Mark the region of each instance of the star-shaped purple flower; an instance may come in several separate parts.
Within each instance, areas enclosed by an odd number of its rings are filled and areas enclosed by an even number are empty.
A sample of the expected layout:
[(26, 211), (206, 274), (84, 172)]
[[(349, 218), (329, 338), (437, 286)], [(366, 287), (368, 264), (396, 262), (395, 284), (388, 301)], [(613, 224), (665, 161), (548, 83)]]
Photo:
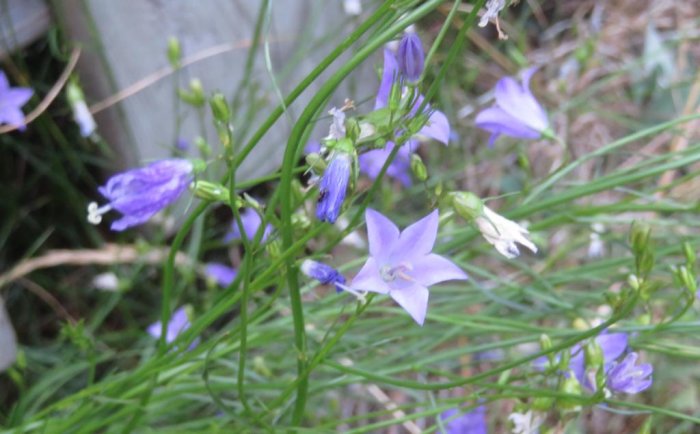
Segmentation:
[(607, 372), (606, 377), (606, 386), (613, 392), (632, 394), (640, 393), (650, 387), (653, 381), (652, 377), (653, 369), (651, 364), (645, 363), (637, 365), (638, 354), (634, 352), (630, 352), (621, 362), (614, 364)]
[(486, 407), (482, 405), (470, 411), (455, 417), (459, 410), (457, 409), (451, 409), (444, 412), (440, 415), (440, 418), (446, 426), (445, 434), (487, 434), (488, 430), (486, 418)]
[(233, 268), (220, 263), (209, 263), (205, 265), (204, 271), (208, 278), (212, 279), (215, 282), (222, 287), (227, 287), (234, 281), (237, 274), (237, 271)]
[(436, 240), (439, 216), (437, 209), (400, 232), (397, 226), (387, 218), (375, 210), (367, 209), (365, 215), (367, 225), (369, 246), (369, 258), (352, 282), (352, 289), (390, 295), (399, 305), (405, 309), (418, 324), (423, 325), (427, 311), (429, 293), (428, 287), (437, 283), (449, 280), (467, 280), (467, 274), (446, 258), (431, 252)]
[[(396, 78), (400, 78), (397, 58), (390, 49), (384, 49), (384, 67), (380, 84), (375, 101), (375, 110), (383, 108), (387, 106), (392, 87)], [(417, 149), (419, 143), (414, 135), (403, 145), (407, 151), (402, 148), (387, 170), (387, 175), (399, 180), (403, 184), (407, 186), (411, 184), (410, 172), (410, 154)], [(425, 110), (430, 113), (428, 121), (416, 136), (430, 138), (447, 145), (449, 141), (450, 127), (446, 116), (438, 110), (430, 111), (429, 105)], [(371, 150), (359, 156), (359, 162), (360, 170), (371, 178), (375, 178), (386, 161), (394, 144), (389, 141), (384, 149)], [(424, 97), (420, 94), (414, 103), (411, 115), (415, 115), (418, 108), (423, 102)]]
[(27, 103), (34, 93), (32, 89), (23, 87), (11, 87), (8, 79), (4, 72), (0, 70), (0, 124), (7, 124), (19, 127), (20, 131), (26, 129), (24, 121), (25, 116), (21, 109), (22, 106)]
[(106, 185), (98, 189), (103, 196), (108, 199), (109, 203), (100, 207), (94, 202), (88, 206), (88, 222), (99, 225), (104, 214), (113, 209), (123, 214), (122, 218), (113, 222), (110, 228), (115, 231), (122, 231), (130, 227), (143, 224), (159, 211), (176, 200), (193, 180), (193, 164), (187, 160), (181, 159), (169, 159), (155, 162), (145, 167), (131, 170), (112, 176), (108, 181)]
[[(250, 240), (253, 240), (262, 222), (261, 216), (253, 208), (246, 208), (240, 215), (241, 220), (246, 238)], [(232, 224), (231, 229), (224, 238), (225, 243), (241, 238), (241, 235), (238, 224), (234, 221)], [(272, 232), (273, 228), (270, 224), (266, 224), (260, 243), (264, 243)]]
[(497, 83), (495, 89), (495, 106), (485, 109), (478, 114), (475, 120), (476, 126), (490, 132), (489, 146), (493, 145), (494, 141), (502, 134), (521, 139), (538, 139), (549, 127), (549, 122), (546, 113), (530, 91), (529, 84), (532, 75), (537, 71), (534, 67), (523, 71), (523, 81), (522, 85), (511, 77), (501, 78)]

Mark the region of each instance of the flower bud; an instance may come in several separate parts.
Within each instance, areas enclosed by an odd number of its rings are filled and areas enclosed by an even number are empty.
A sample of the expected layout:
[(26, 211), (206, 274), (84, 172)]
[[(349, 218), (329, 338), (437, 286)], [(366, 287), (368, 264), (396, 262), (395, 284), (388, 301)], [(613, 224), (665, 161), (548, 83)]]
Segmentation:
[(179, 41), (176, 37), (170, 37), (168, 41), (167, 54), (168, 59), (171, 65), (174, 69), (178, 69), (181, 65), (180, 60), (181, 62), (181, 47)]
[(602, 370), (604, 361), (603, 351), (601, 347), (595, 339), (591, 339), (584, 347), (584, 355), (585, 365), (587, 370), (593, 370), (597, 372)]
[(210, 105), (214, 118), (218, 121), (223, 123), (227, 123), (230, 119), (230, 112), (228, 104), (223, 94), (216, 92), (210, 100)]
[(421, 158), (418, 154), (413, 153), (411, 156), (410, 165), (412, 172), (417, 179), (421, 181), (426, 181), (428, 177), (427, 169)]
[(201, 81), (195, 78), (190, 81), (190, 86), (189, 91), (183, 89), (179, 89), (178, 92), (179, 97), (185, 102), (195, 107), (203, 107), (206, 101)]
[(308, 166), (316, 172), (324, 172), (327, 167), (326, 161), (320, 154), (316, 153), (310, 153), (305, 156), (305, 160)]
[(683, 248), (686, 259), (686, 264), (687, 268), (691, 270), (694, 269), (696, 260), (696, 254), (692, 246), (689, 242), (687, 242), (687, 241), (683, 243)]
[(419, 80), (424, 68), (424, 52), (421, 41), (417, 34), (413, 32), (407, 32), (400, 41), (397, 56), (399, 70), (406, 79), (411, 82), (415, 82)]
[(227, 203), (230, 201), (230, 193), (228, 189), (222, 185), (202, 180), (196, 180), (193, 189), (196, 197), (209, 201), (219, 201)]
[[(559, 388), (559, 392), (571, 395), (582, 396), (582, 389), (580, 384), (574, 375), (570, 375), (569, 377), (564, 379), (560, 384)], [(580, 401), (573, 397), (563, 397), (557, 399), (557, 404), (560, 409), (578, 411), (581, 407)]]
[(484, 211), (484, 205), (480, 198), (471, 192), (454, 192), (449, 194), (452, 200), (452, 206), (457, 213), (467, 221), (473, 221), (477, 218), (482, 216)]
[(352, 160), (351, 155), (343, 152), (335, 152), (319, 184), (319, 195), (316, 212), (316, 215), (319, 220), (334, 223), (340, 213), (341, 208), (347, 192), (352, 166)]

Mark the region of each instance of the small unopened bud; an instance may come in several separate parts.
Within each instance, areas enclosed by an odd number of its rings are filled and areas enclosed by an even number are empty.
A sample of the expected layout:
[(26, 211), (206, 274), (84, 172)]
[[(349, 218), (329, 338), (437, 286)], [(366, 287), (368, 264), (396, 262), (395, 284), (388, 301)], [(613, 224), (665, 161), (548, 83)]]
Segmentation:
[(696, 254), (692, 246), (689, 242), (688, 243), (687, 241), (683, 243), (683, 248), (686, 259), (686, 267), (692, 270), (695, 266), (696, 260)]
[(167, 53), (168, 61), (175, 70), (181, 66), (181, 47), (179, 41), (176, 37), (170, 37), (168, 41)]
[(195, 78), (190, 81), (190, 87), (188, 91), (181, 89), (178, 90), (178, 94), (181, 99), (185, 102), (195, 107), (203, 107), (206, 101), (201, 81)]
[(220, 122), (227, 123), (230, 119), (230, 112), (228, 104), (223, 94), (219, 93), (215, 93), (210, 100), (210, 106), (215, 119)]
[(640, 254), (646, 250), (648, 246), (651, 229), (648, 225), (635, 221), (632, 226), (630, 235), (630, 239), (632, 246), (632, 248), (636, 255)]
[(452, 205), (455, 211), (463, 218), (468, 221), (473, 221), (482, 216), (484, 212), (484, 205), (481, 199), (471, 192), (455, 192), (450, 194), (452, 201)]
[(582, 396), (582, 389), (580, 384), (574, 375), (571, 375), (567, 378), (566, 378), (560, 383), (559, 392), (569, 395), (575, 395), (570, 397), (557, 398), (557, 403), (558, 407), (563, 410), (571, 410), (578, 411), (581, 407), (580, 400), (576, 399), (574, 396)]
[(554, 403), (554, 399), (549, 397), (536, 397), (532, 402), (532, 408), (535, 410), (545, 412), (551, 409)]
[(196, 197), (209, 201), (219, 201), (227, 203), (230, 201), (230, 194), (228, 189), (222, 185), (210, 182), (209, 181), (197, 180), (194, 184), (193, 190)]
[(415, 82), (419, 80), (424, 68), (424, 52), (421, 40), (415, 32), (407, 32), (400, 41), (397, 56), (399, 70), (404, 77), (411, 82)]
[(412, 172), (417, 179), (421, 181), (426, 181), (428, 177), (427, 169), (421, 158), (418, 154), (414, 153), (411, 156), (410, 165)]
[(546, 351), (552, 348), (552, 342), (550, 338), (547, 334), (541, 334), (539, 340), (542, 351)]
[(628, 284), (631, 288), (635, 290), (639, 290), (641, 285), (641, 283), (637, 276), (633, 274), (630, 274), (627, 280)]
[(694, 294), (697, 290), (697, 284), (692, 272), (685, 266), (680, 266), (678, 269), (678, 276), (682, 283), (688, 290)]
[(584, 355), (585, 365), (587, 369), (597, 372), (603, 369), (604, 358), (602, 349), (595, 339), (591, 339), (584, 347)]
[(311, 169), (318, 173), (322, 173), (326, 169), (327, 165), (325, 160), (320, 154), (316, 153), (310, 153), (305, 156), (305, 160)]
[(212, 151), (211, 147), (205, 139), (201, 137), (197, 137), (194, 142), (195, 146), (198, 150), (202, 156), (206, 157), (210, 156)]

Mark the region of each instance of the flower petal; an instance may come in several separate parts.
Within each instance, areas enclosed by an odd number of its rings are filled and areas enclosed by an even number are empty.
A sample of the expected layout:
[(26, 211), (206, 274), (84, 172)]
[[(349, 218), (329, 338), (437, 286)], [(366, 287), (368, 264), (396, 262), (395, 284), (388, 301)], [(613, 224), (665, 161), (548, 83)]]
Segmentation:
[(384, 53), (384, 63), (381, 82), (377, 93), (374, 110), (385, 107), (387, 105), (393, 83), (398, 71), (398, 64), (396, 58), (390, 49), (385, 48)]
[(430, 116), (425, 126), (420, 130), (418, 134), (423, 135), (447, 145), (448, 145), (450, 133), (450, 127), (449, 122), (445, 114), (435, 109)]
[(436, 254), (430, 254), (412, 263), (413, 269), (408, 274), (422, 285), (428, 287), (437, 283), (449, 280), (465, 280), (468, 278), (467, 274), (456, 265), (448, 259)]
[(402, 308), (408, 312), (411, 316), (419, 325), (423, 325), (427, 312), (429, 293), (428, 289), (418, 284), (414, 284), (397, 289), (392, 289), (389, 294)]
[(515, 138), (530, 139), (536, 139), (540, 137), (541, 133), (532, 129), (526, 125), (519, 119), (511, 115), (500, 107), (495, 106), (482, 110), (475, 119), (475, 125), (480, 128), (493, 133), (496, 137), (492, 137), (489, 142), (490, 147), (498, 135), (505, 134)]
[(380, 213), (372, 209), (368, 208), (365, 212), (365, 216), (368, 234), (369, 250), (370, 256), (376, 258), (379, 262), (383, 262), (390, 254), (400, 235), (398, 227), (389, 219)]
[(387, 294), (391, 289), (380, 275), (378, 265), (376, 261), (373, 257), (370, 257), (352, 281), (351, 287), (354, 289), (379, 293), (383, 294)]
[[(534, 130), (538, 132), (544, 131), (549, 126), (547, 115), (527, 87), (518, 83), (512, 77), (504, 77), (497, 82), (495, 90), (495, 97), (497, 105), (513, 117)], [(528, 80), (533, 75), (529, 74)]]
[(628, 345), (628, 337), (626, 333), (607, 333), (599, 335), (596, 339), (596, 342), (601, 348), (603, 355), (604, 363), (609, 364), (621, 356), (625, 351)]
[(409, 226), (401, 232), (399, 239), (394, 248), (391, 254), (393, 263), (399, 263), (405, 260), (411, 261), (412, 258), (419, 258), (428, 254), (432, 251), (436, 238), (438, 228), (439, 218), (438, 210), (434, 210), (433, 212)]
[(3, 95), (3, 105), (10, 105), (15, 107), (19, 109), (21, 107), (29, 101), (34, 93), (33, 89), (21, 87), (19, 87), (8, 89)]
[(228, 287), (235, 279), (237, 272), (234, 268), (218, 263), (208, 263), (205, 267), (205, 274), (214, 281), (221, 287)]

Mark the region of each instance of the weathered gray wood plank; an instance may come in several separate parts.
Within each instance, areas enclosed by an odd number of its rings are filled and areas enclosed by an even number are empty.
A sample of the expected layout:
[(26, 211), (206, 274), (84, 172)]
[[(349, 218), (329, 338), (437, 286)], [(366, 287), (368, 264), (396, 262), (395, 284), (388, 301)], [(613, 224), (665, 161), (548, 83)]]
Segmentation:
[(0, 3), (0, 58), (4, 57), (10, 52), (14, 50), (28, 45), (46, 32), (50, 26), (51, 18), (48, 5), (42, 0), (6, 0)]
[[(244, 45), (252, 36), (260, 1), (240, 0), (120, 0), (55, 0), (54, 5), (65, 28), (85, 46), (80, 71), (92, 103), (126, 88), (154, 72), (167, 67), (166, 49), (169, 36), (175, 36), (181, 41), (184, 57), (224, 44), (239, 43)], [(318, 0), (297, 0), (293, 1), (273, 1), (268, 36), (272, 64), (281, 93), (285, 94), (329, 52), (351, 28), (350, 18), (343, 13), (341, 2)], [(166, 78), (122, 101), (114, 108), (96, 117), (102, 134), (115, 146), (123, 157), (122, 165), (130, 165), (138, 162), (167, 156), (176, 140), (175, 75)], [(181, 79), (183, 87), (192, 78), (200, 78), (207, 93), (218, 89), (230, 98), (242, 79), (247, 48), (243, 47), (207, 59), (184, 68)], [(291, 122), (320, 85), (322, 78), (298, 102), (289, 108), (289, 117), (282, 118), (273, 132), (267, 135), (242, 167), (238, 176), (244, 179), (270, 172), (279, 165)], [(267, 102), (253, 118), (252, 125), (257, 127), (279, 101), (265, 65), (262, 48), (258, 56), (252, 84), (261, 88), (260, 96)], [(371, 69), (369, 64), (362, 79), (356, 80), (358, 93), (350, 94), (347, 87), (332, 101), (339, 106), (345, 97), (358, 98), (368, 97), (377, 82), (370, 77)], [(180, 136), (190, 141), (203, 131), (192, 110), (184, 120)], [(207, 113), (206, 136), (211, 144), (217, 141)]]

